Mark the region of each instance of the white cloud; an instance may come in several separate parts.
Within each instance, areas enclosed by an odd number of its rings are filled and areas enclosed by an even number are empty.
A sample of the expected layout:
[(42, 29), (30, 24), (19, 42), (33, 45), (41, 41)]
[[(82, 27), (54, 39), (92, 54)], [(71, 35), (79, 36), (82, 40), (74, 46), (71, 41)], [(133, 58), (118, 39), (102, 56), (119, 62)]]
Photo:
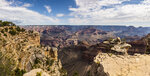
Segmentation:
[(144, 0), (143, 3), (146, 4), (150, 4), (150, 0)]
[(32, 5), (28, 3), (26, 3), (22, 6), (25, 7), (31, 7)]
[(45, 7), (49, 14), (51, 11), (52, 11), (50, 6), (45, 5), (44, 7)]
[(0, 0), (0, 4), (2, 4), (4, 5), (0, 5), (0, 19), (14, 22), (17, 24), (35, 24), (33, 25), (40, 24), (54, 24), (58, 22), (60, 21), (58, 19), (46, 16), (34, 11), (30, 10), (25, 7), (19, 6), (21, 7), (17, 6), (14, 7), (9, 4), (12, 3), (5, 0)]
[(65, 15), (61, 13), (56, 15), (58, 17), (63, 17)]
[(12, 3), (10, 2), (8, 2), (4, 0), (0, 0), (0, 7), (7, 6), (8, 6)]
[[(150, 25), (150, 0), (146, 0), (142, 2), (139, 4), (131, 4), (123, 5), (122, 2), (126, 1), (130, 1), (128, 0), (76, 0), (76, 6), (77, 4), (78, 8), (69, 8), (72, 12), (70, 15), (74, 17), (69, 19), (69, 20), (71, 24), (117, 24), (122, 25), (126, 24), (129, 25), (133, 25), (140, 26), (142, 24), (146, 26)], [(111, 6), (111, 8), (103, 9), (102, 7), (105, 6)]]

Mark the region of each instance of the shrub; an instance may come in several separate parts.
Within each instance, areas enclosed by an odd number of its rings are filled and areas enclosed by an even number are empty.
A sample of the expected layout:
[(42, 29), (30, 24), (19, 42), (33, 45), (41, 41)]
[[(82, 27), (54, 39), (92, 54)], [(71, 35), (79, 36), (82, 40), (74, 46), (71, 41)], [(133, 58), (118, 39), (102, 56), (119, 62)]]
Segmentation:
[(4, 37), (5, 35), (7, 38), (7, 34), (4, 33)]
[(1, 33), (4, 33), (4, 30), (2, 28)]
[(27, 32), (32, 33), (33, 33), (33, 30), (30, 30)]
[(49, 72), (51, 70), (49, 66), (47, 69)]
[(16, 30), (12, 30), (8, 32), (12, 35), (16, 35), (17, 34)]
[(5, 21), (0, 20), (0, 26), (16, 26), (13, 22)]
[(35, 64), (41, 63), (39, 58), (36, 58), (35, 60)]
[(75, 76), (79, 76), (78, 72), (76, 72), (72, 75)]
[(15, 76), (23, 76), (24, 72), (25, 73), (27, 72), (24, 70), (20, 70), (18, 67), (15, 71)]
[(8, 21), (3, 21), (1, 25), (4, 26), (17, 26), (13, 23)]
[(8, 28), (5, 28), (5, 31), (8, 32)]
[(48, 59), (47, 58), (46, 65), (48, 65), (52, 66), (54, 62), (53, 58), (52, 60)]
[(36, 76), (42, 76), (42, 72), (37, 72)]
[(13, 27), (9, 27), (10, 30), (13, 30)]
[(21, 32), (24, 32), (26, 30), (23, 28), (22, 27)]
[(18, 25), (16, 28), (17, 31), (21, 31), (20, 27)]
[(3, 21), (5, 22), (2, 22), (2, 26), (9, 26), (11, 24), (7, 21)]
[(24, 32), (26, 30), (23, 28), (19, 28), (21, 27), (17, 26), (16, 29), (18, 32)]
[(36, 64), (32, 65), (32, 67), (33, 69), (40, 68), (40, 64)]
[(2, 23), (2, 20), (0, 20), (0, 23)]

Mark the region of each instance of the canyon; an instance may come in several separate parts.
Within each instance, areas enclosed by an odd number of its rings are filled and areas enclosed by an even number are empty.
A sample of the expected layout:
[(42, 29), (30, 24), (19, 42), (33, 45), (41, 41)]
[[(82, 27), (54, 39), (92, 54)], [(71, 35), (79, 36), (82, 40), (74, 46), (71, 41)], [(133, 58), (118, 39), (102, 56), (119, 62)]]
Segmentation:
[(35, 76), (39, 75), (44, 76), (142, 76), (140, 75), (149, 76), (150, 74), (149, 69), (150, 57), (150, 39), (149, 28), (140, 27), (122, 26), (84, 26), (22, 26), (11, 25), (7, 26), (0, 26), (0, 51), (1, 49), (0, 56), (0, 68), (1, 72), (0, 72), (2, 76)]
[(60, 26), (24, 26), (22, 27), (28, 30), (33, 30), (38, 31), (41, 35), (41, 44), (45, 46), (47, 45), (54, 46), (59, 48), (58, 54), (58, 58), (62, 61), (62, 66), (67, 70), (68, 76), (75, 76), (73, 75), (82, 76), (142, 76), (140, 75), (148, 76), (150, 75), (149, 71), (144, 70), (146, 69), (150, 69), (148, 67), (149, 62), (148, 58), (150, 57), (149, 52), (149, 41), (150, 35), (148, 34), (149, 32), (149, 28), (145, 27), (122, 26), (71, 26), (64, 25)]

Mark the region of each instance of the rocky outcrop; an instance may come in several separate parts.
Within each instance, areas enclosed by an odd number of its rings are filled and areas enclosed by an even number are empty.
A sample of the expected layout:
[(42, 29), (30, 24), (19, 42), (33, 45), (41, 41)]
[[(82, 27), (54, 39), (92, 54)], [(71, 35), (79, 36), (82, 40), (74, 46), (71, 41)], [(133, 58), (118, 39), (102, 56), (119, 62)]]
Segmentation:
[(128, 49), (132, 46), (131, 45), (126, 43), (127, 42), (120, 41), (122, 40), (118, 37), (115, 39), (113, 39), (108, 41), (104, 41), (103, 43), (108, 45), (108, 47), (109, 45), (112, 51), (120, 52), (126, 54), (127, 54)]
[(95, 58), (95, 60), (94, 58), (95, 63), (100, 64), (104, 67), (104, 72), (106, 72), (111, 76), (149, 76), (150, 74), (150, 64), (149, 66), (150, 60), (149, 61), (150, 55), (139, 55), (141, 54), (129, 55), (124, 56), (122, 55), (118, 55), (103, 53), (99, 53)]
[(0, 74), (3, 76), (21, 76), (26, 72), (28, 72), (32, 70), (33, 69), (40, 68), (44, 71), (51, 76), (61, 76), (66, 74), (67, 73), (63, 71), (62, 66), (60, 60), (56, 57), (58, 56), (57, 53), (58, 49), (53, 47), (42, 47), (40, 44), (40, 37), (38, 33), (33, 31), (29, 31), (23, 30), (19, 27), (15, 26), (3, 26), (5, 27), (0, 27), (0, 51), (1, 49), (0, 54)]

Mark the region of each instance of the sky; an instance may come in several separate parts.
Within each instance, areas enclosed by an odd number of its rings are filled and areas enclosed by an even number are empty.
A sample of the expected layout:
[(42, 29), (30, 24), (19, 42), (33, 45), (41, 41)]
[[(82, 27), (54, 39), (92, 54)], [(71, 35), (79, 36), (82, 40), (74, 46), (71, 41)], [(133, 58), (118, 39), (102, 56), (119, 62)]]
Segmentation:
[(144, 27), (150, 26), (150, 0), (0, 0), (0, 20), (9, 21), (11, 21), (17, 24), (18, 25), (124, 25), (131, 26), (129, 25), (136, 26), (146, 26)]

